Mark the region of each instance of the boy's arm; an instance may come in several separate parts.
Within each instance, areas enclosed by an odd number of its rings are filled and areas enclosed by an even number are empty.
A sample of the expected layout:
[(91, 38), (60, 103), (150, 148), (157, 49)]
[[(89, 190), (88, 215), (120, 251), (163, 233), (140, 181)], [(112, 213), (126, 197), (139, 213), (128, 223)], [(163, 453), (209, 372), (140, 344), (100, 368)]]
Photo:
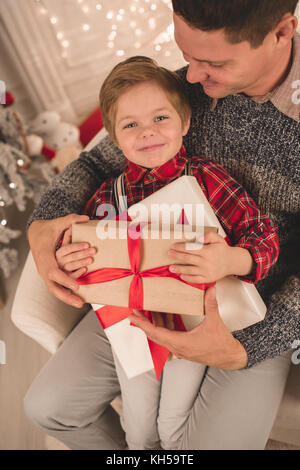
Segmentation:
[[(266, 277), (270, 269), (277, 261), (279, 254), (279, 243), (277, 226), (266, 215), (261, 212), (247, 192), (220, 165), (214, 162), (208, 162), (204, 169), (201, 179), (207, 191), (207, 197), (213, 209), (229, 238), (232, 246), (238, 248), (248, 251), (252, 258), (253, 262), (251, 273), (239, 276), (244, 280), (255, 283)], [(246, 253), (240, 252), (244, 257)]]

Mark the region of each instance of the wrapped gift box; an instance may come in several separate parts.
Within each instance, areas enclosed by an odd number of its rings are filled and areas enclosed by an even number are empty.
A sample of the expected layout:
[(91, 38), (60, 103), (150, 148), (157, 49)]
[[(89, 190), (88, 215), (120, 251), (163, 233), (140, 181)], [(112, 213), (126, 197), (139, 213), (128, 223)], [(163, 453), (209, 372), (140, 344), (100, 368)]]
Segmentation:
[[(263, 301), (254, 285), (241, 280), (234, 276), (229, 276), (216, 282), (216, 293), (219, 307), (220, 315), (225, 324), (231, 331), (235, 331), (243, 329), (264, 319), (267, 310)], [(203, 208), (204, 217), (203, 224), (207, 226), (217, 227), (220, 235), (225, 238), (226, 234), (217, 217), (213, 211), (195, 177), (191, 176), (182, 176), (148, 197), (138, 204), (131, 206), (128, 210), (129, 216), (133, 219), (140, 212), (145, 212), (146, 207), (151, 215), (151, 222), (156, 222), (160, 220), (160, 214), (151, 211), (151, 206), (159, 204), (168, 203), (169, 205), (178, 204), (181, 209), (192, 207), (199, 205)], [(192, 220), (187, 221), (191, 224), (195, 223), (194, 219), (196, 212), (194, 211), (191, 216)], [(138, 209), (140, 204), (142, 204), (142, 209)]]
[[(264, 319), (266, 311), (266, 307), (254, 285), (245, 282), (233, 276), (229, 276), (215, 283), (220, 314), (227, 327), (232, 331), (243, 329)], [(219, 234), (225, 237), (225, 233), (199, 185), (195, 177), (183, 176), (145, 199), (141, 203), (131, 206), (128, 210), (129, 216), (134, 220), (138, 214), (145, 214), (145, 207), (151, 215), (151, 222), (161, 222), (161, 213), (150, 210), (153, 205), (168, 204), (171, 208), (173, 204), (178, 204), (180, 210), (200, 205), (204, 210), (204, 225), (208, 227), (217, 227)], [(126, 318), (104, 329), (114, 351), (129, 379), (154, 368), (146, 335), (138, 328), (131, 326), (129, 320)], [(203, 316), (200, 311), (195, 315), (186, 309), (181, 317), (186, 329), (190, 330), (201, 323)], [(115, 300), (110, 298), (109, 301), (87, 300), (99, 314), (104, 306), (112, 301), (115, 305)], [(196, 212), (186, 211), (187, 222), (193, 226)], [(93, 247), (97, 241), (88, 234), (88, 238), (81, 238), (82, 241), (89, 241)], [(114, 249), (112, 245), (107, 251), (106, 255), (109, 261)], [(125, 257), (128, 266), (127, 248), (124, 247), (122, 256)], [(192, 286), (193, 294), (203, 296), (203, 292), (198, 293)], [(74, 225), (73, 237), (80, 225)], [(176, 286), (181, 288), (184, 284), (171, 279), (176, 282)], [(184, 305), (188, 297), (184, 296), (180, 298)], [(159, 289), (161, 279), (157, 278), (156, 282)], [(96, 264), (96, 256), (95, 263), (88, 268), (92, 270)], [(169, 259), (168, 263), (174, 264), (174, 260)], [(98, 221), (94, 221), (89, 223), (97, 225)], [(159, 305), (155, 310), (162, 311)], [(80, 286), (81, 292), (85, 286)]]
[[(97, 251), (92, 264), (88, 266), (87, 273), (104, 268), (119, 268), (129, 270), (131, 269), (128, 252), (127, 239), (127, 229), (131, 222), (123, 221), (101, 221), (93, 220), (83, 224), (74, 224), (72, 230), (72, 242), (79, 242), (88, 241), (91, 245), (96, 247)], [(140, 308), (146, 310), (187, 315), (203, 316), (203, 306), (204, 290), (196, 288), (172, 277), (157, 277), (142, 277), (143, 295), (143, 304)], [(170, 265), (175, 261), (168, 257), (168, 251), (174, 242), (191, 242), (190, 237), (185, 236), (184, 225), (174, 225), (167, 229), (150, 226), (144, 227), (142, 234), (147, 228), (147, 233), (141, 238), (139, 272)], [(122, 278), (101, 283), (94, 283), (80, 286), (77, 292), (82, 299), (87, 302), (122, 307), (129, 307), (129, 291), (133, 276), (122, 277)], [(199, 238), (200, 232), (194, 231), (194, 238)], [(217, 230), (213, 227), (207, 228), (203, 230)], [(99, 235), (110, 238), (101, 239)]]

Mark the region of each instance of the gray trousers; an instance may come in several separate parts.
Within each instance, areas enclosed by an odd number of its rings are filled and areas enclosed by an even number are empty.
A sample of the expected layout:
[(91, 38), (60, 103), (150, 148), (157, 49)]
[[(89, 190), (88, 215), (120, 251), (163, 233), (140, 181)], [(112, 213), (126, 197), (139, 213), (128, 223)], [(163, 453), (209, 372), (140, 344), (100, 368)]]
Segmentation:
[[(101, 449), (114, 450), (126, 448), (126, 440), (131, 448), (157, 448), (161, 445), (168, 449), (225, 449), (263, 449), (271, 431), (283, 393), (290, 364), (290, 352), (269, 360), (247, 370), (226, 371), (197, 364), (198, 370), (199, 388), (192, 401), (186, 400), (181, 422), (178, 426), (178, 410), (174, 408), (180, 396), (184, 399), (184, 388), (188, 390), (189, 384), (182, 380), (180, 373), (173, 375), (171, 370), (176, 361), (170, 361), (159, 386), (153, 373), (149, 372), (142, 380), (138, 377), (128, 381), (113, 356), (110, 345), (95, 314), (92, 310), (81, 321), (66, 339), (55, 355), (45, 365), (28, 390), (24, 400), (25, 411), (28, 417), (47, 434), (53, 436), (72, 449)], [(135, 405), (143, 413), (141, 406), (147, 395), (152, 399), (152, 393), (161, 394), (162, 413), (154, 406), (151, 417), (140, 414), (136, 423), (136, 410), (130, 413), (131, 402), (125, 400), (134, 391), (136, 396)], [(124, 412), (122, 422), (126, 435), (121, 425), (119, 416), (109, 404), (120, 393), (122, 387)], [(176, 423), (172, 423), (172, 406), (176, 415)], [(176, 360), (183, 364), (188, 361)]]

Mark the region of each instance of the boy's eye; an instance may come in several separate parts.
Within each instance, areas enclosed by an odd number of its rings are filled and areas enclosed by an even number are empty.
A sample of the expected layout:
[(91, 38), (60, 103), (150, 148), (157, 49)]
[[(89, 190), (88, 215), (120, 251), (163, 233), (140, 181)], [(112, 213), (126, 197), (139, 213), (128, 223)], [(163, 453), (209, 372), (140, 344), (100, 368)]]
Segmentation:
[(164, 120), (168, 118), (167, 116), (157, 116), (155, 119), (155, 121), (160, 121)]
[(124, 129), (129, 128), (135, 127), (136, 125), (137, 124), (133, 122), (128, 124), (124, 127)]

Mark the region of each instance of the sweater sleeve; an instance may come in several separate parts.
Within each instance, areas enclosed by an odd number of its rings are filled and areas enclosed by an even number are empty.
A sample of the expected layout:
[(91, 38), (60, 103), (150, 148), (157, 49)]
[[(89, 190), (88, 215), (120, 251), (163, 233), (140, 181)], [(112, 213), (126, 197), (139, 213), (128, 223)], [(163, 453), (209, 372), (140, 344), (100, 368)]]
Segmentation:
[(242, 344), (248, 355), (248, 362), (247, 369), (265, 360), (279, 355), (290, 350), (294, 341), (300, 339), (300, 277), (295, 275), (289, 277), (280, 289), (273, 294), (270, 299), (267, 306), (268, 308), (266, 316), (264, 320), (245, 329), (233, 333), (233, 336)]
[(50, 187), (43, 194), (37, 206), (28, 220), (27, 227), (35, 220), (48, 220), (67, 215), (71, 213), (82, 213), (86, 203), (105, 179), (118, 176), (123, 171), (124, 163), (124, 158), (122, 152), (116, 147), (113, 144), (107, 136), (102, 141), (89, 152), (82, 152), (79, 157), (65, 168), (62, 173), (54, 178)]
[(255, 283), (266, 277), (272, 266), (276, 263), (279, 253), (279, 244), (277, 230), (277, 226), (264, 214), (259, 209), (243, 187), (232, 178), (227, 171), (214, 161), (198, 157), (198, 173), (197, 171), (198, 182), (204, 186), (208, 200), (212, 208), (230, 239), (232, 245), (244, 248), (250, 253), (254, 262), (254, 267), (253, 272), (246, 276), (237, 276), (242, 280)]

